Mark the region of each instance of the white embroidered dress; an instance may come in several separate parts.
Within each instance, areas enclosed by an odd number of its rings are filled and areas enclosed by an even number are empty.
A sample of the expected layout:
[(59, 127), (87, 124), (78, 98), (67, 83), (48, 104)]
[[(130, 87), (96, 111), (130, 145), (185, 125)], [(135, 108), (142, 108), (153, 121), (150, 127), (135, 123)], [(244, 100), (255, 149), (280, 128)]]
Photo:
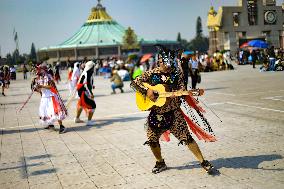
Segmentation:
[[(67, 111), (61, 99), (60, 98), (56, 88), (54, 86), (50, 89), (41, 88), (41, 92), (42, 94), (39, 109), (40, 124), (44, 126), (51, 125), (53, 125), (55, 121), (65, 119), (67, 116)], [(51, 78), (47, 75), (45, 75), (38, 80), (38, 84), (46, 86), (51, 84)]]

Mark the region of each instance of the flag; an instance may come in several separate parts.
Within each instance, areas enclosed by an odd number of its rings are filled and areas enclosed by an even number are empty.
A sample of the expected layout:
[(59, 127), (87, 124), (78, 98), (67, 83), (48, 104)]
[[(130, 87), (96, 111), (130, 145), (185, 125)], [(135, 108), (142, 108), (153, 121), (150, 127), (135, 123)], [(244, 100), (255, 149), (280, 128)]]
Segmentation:
[(14, 36), (14, 41), (16, 42), (18, 40), (17, 31)]

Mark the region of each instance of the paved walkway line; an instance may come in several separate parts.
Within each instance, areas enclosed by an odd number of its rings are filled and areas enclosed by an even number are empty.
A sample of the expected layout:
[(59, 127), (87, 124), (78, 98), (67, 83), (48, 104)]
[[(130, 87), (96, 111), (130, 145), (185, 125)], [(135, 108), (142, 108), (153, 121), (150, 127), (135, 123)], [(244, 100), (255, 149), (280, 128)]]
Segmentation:
[(218, 102), (216, 103), (211, 103), (207, 105), (209, 106), (213, 106), (226, 104), (226, 102)]
[[(207, 92), (209, 93), (222, 95), (231, 96), (236, 96), (238, 95), (228, 93), (216, 92)], [(206, 90), (205, 89), (205, 91), (206, 91)]]
[(276, 96), (272, 97), (268, 97), (264, 98), (261, 99), (270, 100), (279, 101), (284, 102), (284, 100), (280, 99), (284, 96)]
[(284, 90), (271, 90), (267, 91), (262, 91), (250, 93), (246, 93), (240, 94), (239, 95), (245, 96), (246, 95), (250, 95), (262, 93), (270, 93), (268, 92), (274, 93), (279, 92), (283, 92)]
[[(235, 94), (229, 93), (215, 92), (207, 92), (209, 93), (222, 95), (229, 96), (243, 96), (250, 95), (265, 93), (270, 93), (268, 92), (274, 93), (279, 92), (283, 92), (284, 90), (271, 90), (269, 91), (262, 91), (250, 93)], [(205, 90), (207, 93), (206, 89)]]
[(240, 106), (254, 108), (258, 109), (271, 111), (284, 113), (284, 111), (282, 110), (273, 109), (260, 107), (256, 106), (247, 105), (245, 104), (241, 104), (230, 102), (226, 102), (226, 104), (228, 104)]

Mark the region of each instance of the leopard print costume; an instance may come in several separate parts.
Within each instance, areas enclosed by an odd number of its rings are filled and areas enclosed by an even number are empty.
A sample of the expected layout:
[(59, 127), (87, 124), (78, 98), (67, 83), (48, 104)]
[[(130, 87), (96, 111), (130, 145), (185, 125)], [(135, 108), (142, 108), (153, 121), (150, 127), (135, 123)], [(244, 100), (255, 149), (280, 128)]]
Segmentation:
[[(189, 130), (186, 122), (181, 112), (182, 110), (180, 109), (181, 103), (180, 97), (176, 97), (168, 100), (170, 101), (162, 107), (156, 107), (152, 108), (145, 124), (147, 131), (147, 136), (148, 140), (144, 143), (153, 146), (159, 145), (159, 139), (164, 132), (168, 130), (179, 140), (181, 144), (188, 144), (194, 141)], [(147, 94), (148, 88), (143, 85), (143, 82), (149, 83), (151, 85), (164, 84), (168, 86), (169, 91), (180, 90), (185, 90), (184, 83), (182, 79), (182, 73), (177, 71), (174, 69), (169, 73), (162, 73), (159, 67), (152, 70), (146, 72), (141, 76), (132, 81), (131, 87), (145, 95)]]

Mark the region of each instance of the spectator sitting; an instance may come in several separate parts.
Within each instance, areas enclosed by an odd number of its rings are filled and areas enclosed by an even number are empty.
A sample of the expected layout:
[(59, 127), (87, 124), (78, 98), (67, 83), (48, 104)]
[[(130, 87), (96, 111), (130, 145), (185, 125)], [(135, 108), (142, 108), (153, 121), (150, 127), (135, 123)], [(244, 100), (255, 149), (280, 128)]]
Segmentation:
[(269, 66), (268, 62), (264, 62), (262, 66), (260, 68), (260, 72), (268, 71), (269, 70)]
[(122, 94), (124, 92), (122, 88), (123, 88), (123, 82), (120, 76), (118, 75), (117, 70), (113, 70), (111, 79), (109, 80), (112, 82), (111, 87), (113, 91), (111, 94), (116, 94), (115, 89), (119, 88), (121, 91)]

